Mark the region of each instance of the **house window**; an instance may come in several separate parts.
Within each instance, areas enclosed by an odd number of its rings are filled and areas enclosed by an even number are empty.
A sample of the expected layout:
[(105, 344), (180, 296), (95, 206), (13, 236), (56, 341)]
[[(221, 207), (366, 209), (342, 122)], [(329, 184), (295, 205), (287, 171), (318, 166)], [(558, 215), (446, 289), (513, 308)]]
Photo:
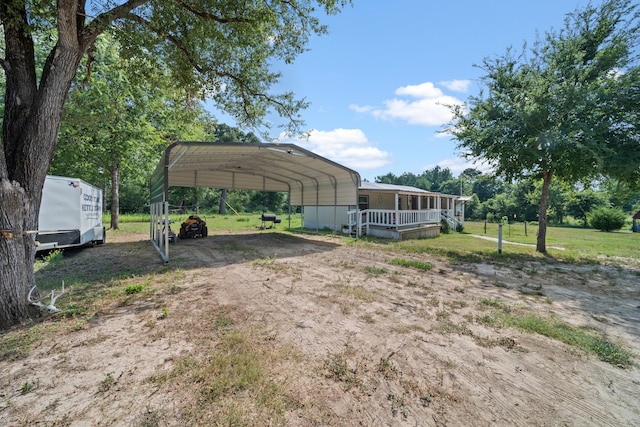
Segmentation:
[(359, 195), (358, 204), (358, 209), (360, 210), (364, 210), (369, 209), (369, 195)]

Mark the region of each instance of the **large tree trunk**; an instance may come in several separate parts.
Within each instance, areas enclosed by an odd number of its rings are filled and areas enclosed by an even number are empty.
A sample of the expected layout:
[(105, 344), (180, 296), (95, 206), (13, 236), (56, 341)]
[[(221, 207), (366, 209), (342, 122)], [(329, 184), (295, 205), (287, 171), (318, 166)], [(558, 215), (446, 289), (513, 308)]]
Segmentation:
[(33, 264), (35, 252), (34, 233), (38, 225), (38, 217), (43, 185), (56, 145), (62, 110), (70, 86), (87, 45), (80, 45), (77, 35), (76, 19), (81, 12), (83, 20), (85, 12), (77, 9), (77, 4), (60, 2), (67, 8), (58, 7), (58, 42), (47, 58), (38, 87), (36, 71), (33, 40), (31, 36), (24, 2), (0, 2), (0, 17), (3, 21), (4, 37), (4, 60), (1, 64), (6, 78), (4, 101), (5, 105), (0, 150), (0, 328), (5, 329), (23, 320), (29, 312), (28, 292), (35, 283)]
[(547, 222), (547, 209), (549, 193), (549, 190), (553, 174), (553, 171), (543, 171), (543, 183), (540, 202), (538, 218), (538, 233), (537, 238), (536, 251), (543, 253), (546, 253), (546, 244)]
[(226, 209), (227, 189), (222, 189), (221, 194), (220, 202), (219, 207), (219, 214), (225, 214), (227, 213)]
[(120, 171), (118, 163), (113, 163), (111, 170), (111, 220), (110, 227), (113, 231), (119, 229), (119, 193)]
[(5, 329), (11, 326), (21, 319), (27, 318), (29, 314), (29, 305), (27, 299), (28, 292), (36, 284), (33, 272), (33, 262), (35, 254), (34, 234), (27, 232), (37, 229), (37, 210), (35, 202), (17, 182), (11, 182), (6, 179), (0, 179), (0, 243), (0, 328)]

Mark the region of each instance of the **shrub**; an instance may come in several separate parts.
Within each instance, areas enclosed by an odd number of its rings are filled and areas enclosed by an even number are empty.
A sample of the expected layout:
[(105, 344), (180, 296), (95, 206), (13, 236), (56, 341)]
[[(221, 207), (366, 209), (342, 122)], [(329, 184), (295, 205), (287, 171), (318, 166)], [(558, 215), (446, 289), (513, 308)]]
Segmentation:
[(451, 227), (448, 221), (444, 220), (442, 220), (441, 223), (441, 233), (443, 234), (447, 234), (451, 233)]
[(612, 231), (621, 229), (624, 225), (626, 220), (626, 216), (622, 210), (615, 208), (598, 208), (588, 213), (588, 220), (590, 225), (594, 228), (603, 231)]
[(131, 284), (126, 287), (125, 292), (127, 295), (131, 295), (142, 292), (143, 288), (144, 290), (144, 285), (142, 284)]

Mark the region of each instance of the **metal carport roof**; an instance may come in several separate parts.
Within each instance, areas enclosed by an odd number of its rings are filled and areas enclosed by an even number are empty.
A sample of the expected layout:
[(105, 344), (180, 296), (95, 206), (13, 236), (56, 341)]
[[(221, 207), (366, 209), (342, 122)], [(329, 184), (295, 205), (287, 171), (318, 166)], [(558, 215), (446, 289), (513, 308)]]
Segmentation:
[(151, 202), (166, 201), (169, 186), (220, 188), (288, 192), (291, 205), (298, 206), (310, 205), (323, 206), (357, 205), (357, 196), (361, 178), (357, 172), (302, 148), (292, 144), (261, 143), (257, 144), (238, 143), (184, 142), (179, 142), (169, 145), (152, 176), (151, 183)]
[(165, 261), (168, 262), (168, 237), (167, 230), (160, 231), (160, 224), (168, 223), (168, 189), (172, 186), (255, 190), (285, 192), (289, 193), (289, 204), (295, 206), (357, 206), (358, 198), (358, 190), (361, 180), (359, 173), (293, 144), (261, 143), (257, 144), (243, 143), (177, 142), (168, 147), (151, 177), (151, 239)]

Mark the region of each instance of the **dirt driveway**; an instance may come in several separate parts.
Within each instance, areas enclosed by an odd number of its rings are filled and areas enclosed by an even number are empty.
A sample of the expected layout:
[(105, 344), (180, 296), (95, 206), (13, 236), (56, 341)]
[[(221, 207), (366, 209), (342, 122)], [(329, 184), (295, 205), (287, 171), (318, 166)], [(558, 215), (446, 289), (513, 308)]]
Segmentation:
[[(640, 426), (640, 373), (637, 367), (619, 367), (556, 340), (496, 323), (496, 308), (519, 310), (540, 317), (552, 316), (572, 325), (592, 327), (606, 334), (607, 339), (638, 355), (640, 350), (640, 274), (632, 267), (614, 266), (514, 263), (510, 265), (452, 262), (431, 256), (394, 253), (387, 247), (348, 242), (336, 238), (257, 231), (243, 234), (214, 235), (205, 239), (182, 241), (171, 247), (171, 263), (165, 268), (143, 234), (111, 233), (105, 246), (87, 249), (70, 255), (76, 264), (117, 271), (113, 280), (143, 283), (145, 291), (133, 296), (106, 297), (104, 304), (93, 308), (98, 315), (89, 320), (69, 319), (43, 322), (28, 357), (0, 360), (0, 425), (145, 426), (155, 425), (216, 424), (216, 406), (203, 412), (189, 392), (202, 384), (171, 380), (170, 374), (188, 356), (200, 361), (209, 357), (219, 337), (214, 334), (224, 318), (234, 327), (260, 337), (266, 348), (279, 351), (271, 360), (272, 378), (292, 403), (272, 421), (274, 425), (309, 426), (517, 426)], [(393, 258), (428, 262), (434, 267), (427, 271), (394, 264)], [(262, 421), (247, 421), (246, 417), (236, 425), (262, 425)], [(195, 410), (203, 418), (195, 420), (187, 415)], [(68, 297), (69, 304), (74, 301), (73, 289)]]

